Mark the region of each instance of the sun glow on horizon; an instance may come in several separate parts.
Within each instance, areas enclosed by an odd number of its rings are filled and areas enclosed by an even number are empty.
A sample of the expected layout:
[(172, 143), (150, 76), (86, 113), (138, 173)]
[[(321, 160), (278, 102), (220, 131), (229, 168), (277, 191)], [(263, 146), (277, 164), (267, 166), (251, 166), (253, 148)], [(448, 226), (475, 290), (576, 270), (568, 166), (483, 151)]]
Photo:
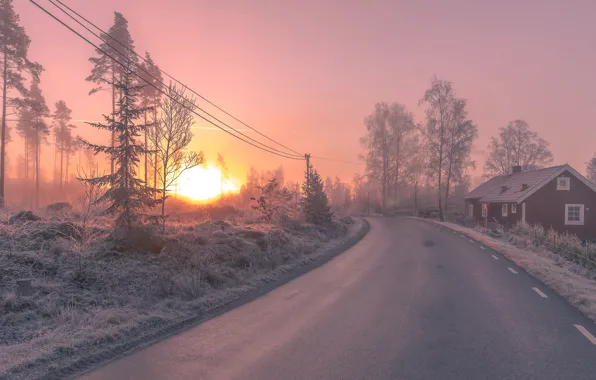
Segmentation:
[(197, 201), (207, 201), (219, 197), (221, 193), (232, 193), (239, 190), (229, 179), (222, 184), (222, 174), (219, 168), (211, 166), (204, 167), (202, 166), (197, 166), (183, 172), (180, 176), (177, 182), (177, 186), (174, 186), (173, 192), (178, 195)]

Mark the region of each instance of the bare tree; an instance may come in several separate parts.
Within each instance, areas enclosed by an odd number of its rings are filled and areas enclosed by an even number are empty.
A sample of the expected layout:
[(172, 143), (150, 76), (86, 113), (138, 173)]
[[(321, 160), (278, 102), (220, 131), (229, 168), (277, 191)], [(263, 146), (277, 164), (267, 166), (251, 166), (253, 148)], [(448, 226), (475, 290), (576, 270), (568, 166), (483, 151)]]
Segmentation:
[(586, 170), (587, 174), (587, 177), (591, 182), (596, 183), (596, 157), (595, 155), (587, 164)]
[(219, 152), (217, 155), (217, 159), (216, 164), (219, 170), (221, 175), (220, 180), (220, 199), (223, 199), (224, 191), (224, 185), (229, 179), (229, 175), (228, 168), (225, 161), (223, 157)]
[(387, 197), (390, 178), (390, 172), (391, 154), (393, 145), (392, 138), (392, 132), (390, 128), (388, 120), (390, 112), (388, 103), (377, 103), (373, 113), (365, 118), (365, 123), (367, 131), (366, 135), (360, 141), (365, 150), (364, 158), (366, 165), (366, 173), (370, 182), (376, 183), (381, 190), (382, 198), (382, 205), (383, 211), (386, 207)]
[(436, 188), (440, 220), (444, 220), (444, 209), (441, 191), (445, 189), (445, 203), (447, 203), (453, 177), (457, 179), (464, 177), (465, 169), (475, 164), (469, 157), (473, 141), (477, 136), (477, 127), (473, 122), (467, 119), (466, 101), (455, 97), (451, 82), (434, 78), (429, 89), (427, 89), (419, 104), (427, 104), (426, 115), (426, 125), (419, 128), (427, 140), (429, 158), (428, 156), (429, 173), (432, 178), (436, 179)]
[(393, 201), (397, 203), (399, 182), (403, 169), (412, 153), (410, 141), (412, 137), (415, 127), (412, 113), (407, 111), (404, 105), (395, 103), (390, 105), (389, 110), (388, 121), (391, 133), (391, 140), (394, 150), (392, 154), (391, 164), (391, 168), (393, 180)]
[[(152, 144), (156, 152), (157, 162), (154, 157), (150, 157), (150, 163), (152, 167), (160, 169), (156, 171), (161, 194), (161, 216), (165, 217), (165, 205), (168, 192), (183, 172), (204, 162), (203, 152), (185, 152), (192, 139), (193, 135), (191, 128), (194, 122), (193, 117), (193, 111), (196, 106), (196, 99), (186, 96), (184, 89), (179, 89), (174, 85), (170, 84), (168, 90), (168, 97), (161, 103), (161, 115), (159, 125), (153, 138)], [(165, 218), (163, 228), (165, 229)]]
[(484, 172), (486, 177), (510, 174), (513, 166), (521, 166), (523, 170), (530, 170), (540, 168), (552, 163), (553, 159), (553, 155), (549, 149), (549, 144), (544, 139), (540, 138), (536, 132), (531, 131), (527, 123), (522, 120), (516, 120), (511, 122), (505, 127), (500, 128), (499, 137), (492, 137), (488, 147), (489, 151), (489, 156), (484, 165)]
[(417, 214), (419, 207), (419, 194), (420, 188), (424, 185), (427, 160), (427, 156), (425, 153), (426, 148), (418, 136), (415, 136), (410, 142), (411, 154), (405, 168), (404, 179), (405, 177), (406, 183), (411, 187), (413, 206)]

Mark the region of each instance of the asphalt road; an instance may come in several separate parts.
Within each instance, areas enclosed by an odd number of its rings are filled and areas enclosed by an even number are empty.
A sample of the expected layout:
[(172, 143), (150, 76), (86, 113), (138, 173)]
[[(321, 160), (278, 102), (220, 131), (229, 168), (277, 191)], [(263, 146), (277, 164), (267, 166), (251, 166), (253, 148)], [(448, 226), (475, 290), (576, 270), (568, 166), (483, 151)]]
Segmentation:
[(595, 325), (554, 293), (503, 257), (447, 230), (411, 219), (371, 219), (371, 232), (358, 245), (319, 268), (252, 302), (185, 332), (118, 361), (113, 362), (83, 377), (87, 380), (134, 379), (142, 380), (241, 379), (245, 380), (318, 379), (362, 379), (479, 380), (483, 379), (596, 380), (596, 347), (575, 325), (582, 326), (596, 336)]

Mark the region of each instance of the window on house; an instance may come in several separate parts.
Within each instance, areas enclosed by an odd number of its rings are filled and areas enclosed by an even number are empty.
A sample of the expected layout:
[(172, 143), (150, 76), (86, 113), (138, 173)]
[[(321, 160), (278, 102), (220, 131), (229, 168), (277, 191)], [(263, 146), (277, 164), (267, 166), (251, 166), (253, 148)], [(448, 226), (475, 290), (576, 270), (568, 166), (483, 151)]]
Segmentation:
[(487, 206), (488, 205), (484, 204), (482, 206), (482, 217), (485, 218), (487, 217)]
[(470, 217), (474, 216), (474, 206), (475, 205), (471, 204), (469, 206), (469, 215)]
[(565, 204), (565, 225), (584, 225), (584, 205), (580, 204)]
[(502, 216), (507, 216), (508, 214), (508, 205), (506, 204), (502, 204)]
[(570, 178), (568, 177), (561, 177), (557, 178), (557, 190), (570, 190)]
[(517, 206), (515, 203), (511, 205), (511, 213), (514, 214), (516, 213)]

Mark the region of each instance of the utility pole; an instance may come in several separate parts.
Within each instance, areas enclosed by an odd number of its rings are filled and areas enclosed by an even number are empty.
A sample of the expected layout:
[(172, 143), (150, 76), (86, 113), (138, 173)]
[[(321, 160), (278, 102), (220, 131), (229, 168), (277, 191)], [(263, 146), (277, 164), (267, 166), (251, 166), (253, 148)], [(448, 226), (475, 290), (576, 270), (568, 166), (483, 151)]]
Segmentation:
[(311, 190), (310, 189), (310, 176), (311, 178), (310, 169), (310, 154), (305, 154), (304, 156), (306, 161), (306, 165), (307, 169), (306, 174), (307, 191)]

